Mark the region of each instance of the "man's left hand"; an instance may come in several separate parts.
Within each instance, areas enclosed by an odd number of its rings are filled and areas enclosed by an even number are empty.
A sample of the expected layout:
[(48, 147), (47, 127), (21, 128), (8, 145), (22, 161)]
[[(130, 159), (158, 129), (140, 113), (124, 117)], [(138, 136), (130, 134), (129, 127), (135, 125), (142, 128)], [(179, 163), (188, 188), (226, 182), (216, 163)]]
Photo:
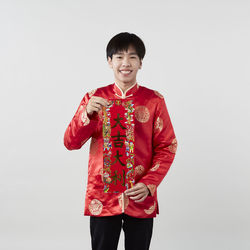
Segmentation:
[(141, 202), (145, 200), (149, 193), (149, 189), (147, 187), (144, 183), (137, 183), (131, 188), (125, 191), (124, 190), (125, 195), (130, 196), (128, 197), (136, 202)]

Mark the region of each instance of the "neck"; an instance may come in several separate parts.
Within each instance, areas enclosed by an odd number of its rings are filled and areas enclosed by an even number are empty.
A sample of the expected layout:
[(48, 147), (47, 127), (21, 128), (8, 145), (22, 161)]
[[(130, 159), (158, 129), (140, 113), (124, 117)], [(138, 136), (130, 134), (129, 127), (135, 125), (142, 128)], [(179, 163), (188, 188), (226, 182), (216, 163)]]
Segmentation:
[(123, 93), (132, 86), (136, 83), (136, 79), (134, 82), (128, 83), (123, 83), (116, 81), (115, 82), (120, 88), (123, 92)]

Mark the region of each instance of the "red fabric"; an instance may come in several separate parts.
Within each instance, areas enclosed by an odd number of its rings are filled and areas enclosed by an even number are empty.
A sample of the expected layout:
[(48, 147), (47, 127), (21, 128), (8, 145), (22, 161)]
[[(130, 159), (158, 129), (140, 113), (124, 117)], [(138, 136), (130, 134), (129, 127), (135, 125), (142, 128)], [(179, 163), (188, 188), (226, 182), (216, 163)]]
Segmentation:
[[(64, 145), (69, 150), (73, 150), (80, 149), (91, 137), (88, 168), (88, 180), (85, 200), (84, 215), (105, 216), (115, 215), (123, 213), (140, 218), (148, 218), (155, 217), (159, 212), (159, 205), (157, 197), (157, 189), (160, 184), (167, 173), (174, 159), (177, 147), (177, 142), (172, 124), (169, 115), (164, 98), (159, 92), (140, 85), (137, 83), (133, 86), (124, 94), (117, 85), (115, 83), (93, 90), (85, 94), (74, 116), (66, 129), (64, 136)], [(134, 185), (139, 182), (145, 183), (150, 191), (150, 193), (143, 202), (135, 202), (122, 192), (127, 188), (122, 185), (115, 189), (110, 187), (110, 192), (105, 192), (105, 186), (108, 177), (104, 163), (104, 146), (103, 125), (104, 111), (102, 110), (98, 113), (94, 112), (93, 115), (87, 115), (86, 108), (89, 100), (93, 95), (102, 97), (106, 99), (125, 101), (131, 100), (134, 106), (133, 116), (134, 130), (134, 150), (133, 175)], [(132, 158), (131, 154), (128, 158), (122, 158), (122, 162)], [(126, 116), (120, 108), (121, 116)], [(117, 133), (115, 129), (111, 132)], [(114, 121), (111, 121), (113, 127)], [(115, 151), (113, 151), (112, 156), (114, 155)]]

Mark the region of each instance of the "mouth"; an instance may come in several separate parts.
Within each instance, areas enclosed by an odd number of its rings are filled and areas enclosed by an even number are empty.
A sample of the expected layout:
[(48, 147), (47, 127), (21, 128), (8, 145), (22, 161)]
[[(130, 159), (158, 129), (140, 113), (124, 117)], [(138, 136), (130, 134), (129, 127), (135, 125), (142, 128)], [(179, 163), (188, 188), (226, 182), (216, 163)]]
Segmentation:
[(132, 70), (119, 70), (119, 71), (122, 75), (127, 76), (131, 74)]

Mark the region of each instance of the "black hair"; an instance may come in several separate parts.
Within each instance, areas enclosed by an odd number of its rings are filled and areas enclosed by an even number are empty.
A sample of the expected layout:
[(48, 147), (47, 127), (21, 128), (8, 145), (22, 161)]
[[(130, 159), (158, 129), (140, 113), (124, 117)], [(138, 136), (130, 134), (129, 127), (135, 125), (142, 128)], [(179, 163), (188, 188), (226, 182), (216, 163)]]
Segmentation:
[(118, 52), (125, 51), (123, 50), (127, 51), (129, 46), (132, 45), (136, 51), (136, 52), (138, 56), (141, 60), (144, 58), (146, 50), (143, 41), (136, 35), (132, 33), (124, 32), (123, 32), (114, 36), (109, 42), (106, 48), (106, 58), (110, 57), (112, 59), (113, 54), (115, 54)]

